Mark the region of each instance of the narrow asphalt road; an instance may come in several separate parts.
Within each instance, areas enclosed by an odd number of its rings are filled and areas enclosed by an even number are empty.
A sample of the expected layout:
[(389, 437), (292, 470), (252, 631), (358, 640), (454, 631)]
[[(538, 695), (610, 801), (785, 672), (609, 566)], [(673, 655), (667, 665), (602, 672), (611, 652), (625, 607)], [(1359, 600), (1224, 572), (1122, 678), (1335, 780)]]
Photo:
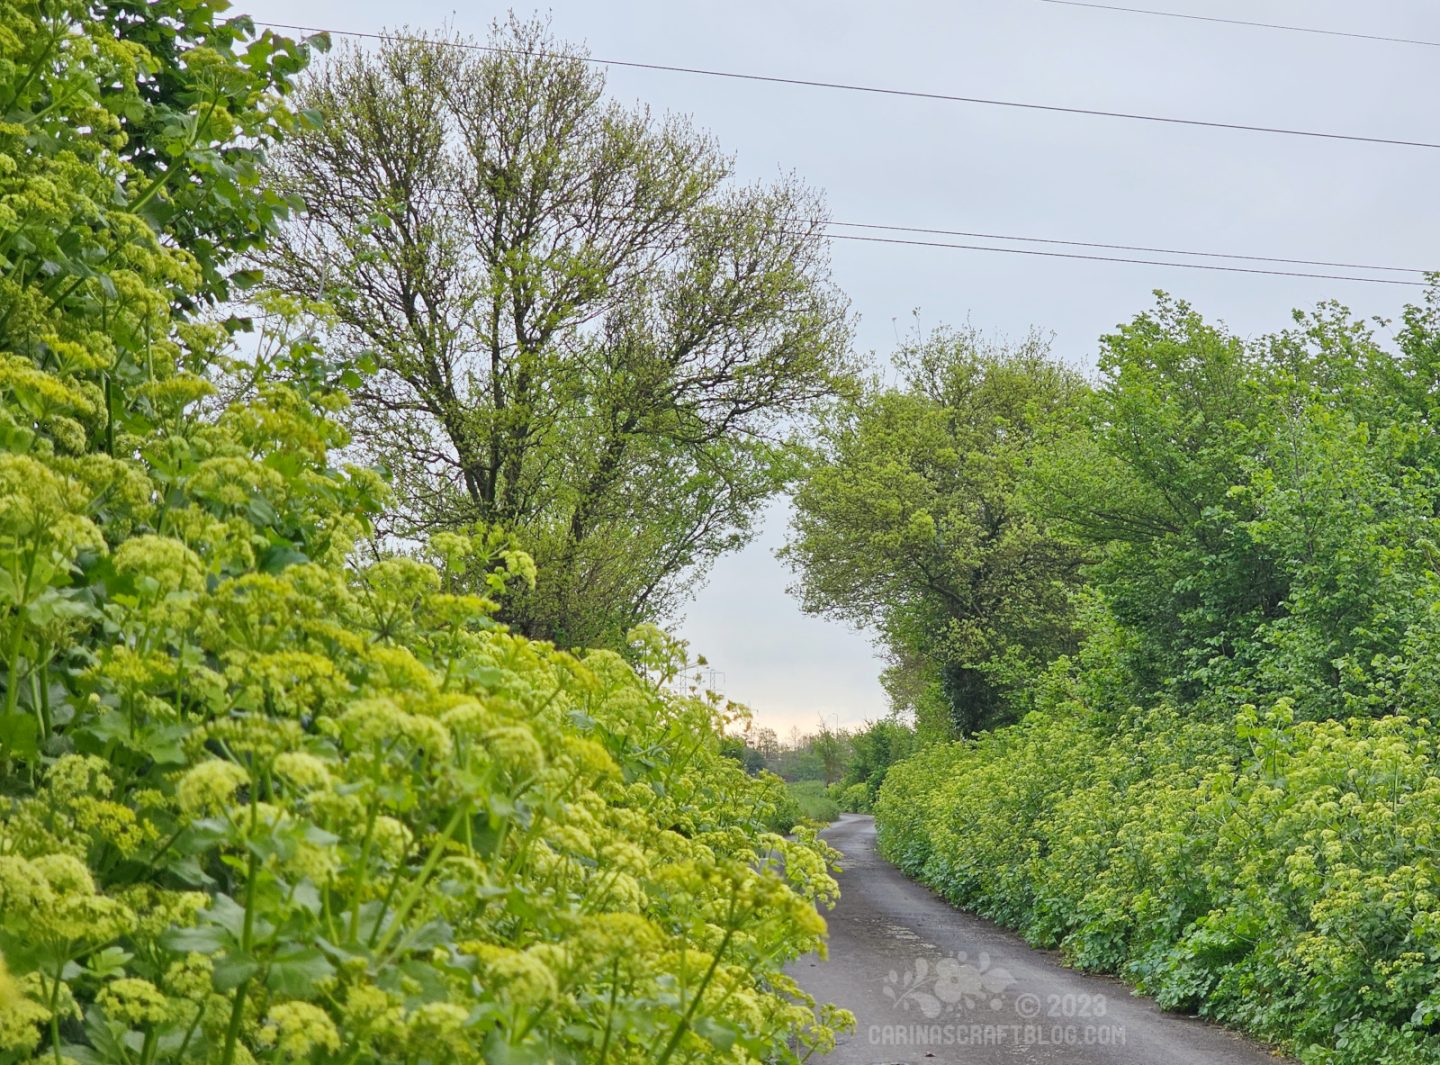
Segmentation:
[(840, 903), (827, 917), (830, 928), (829, 961), (803, 957), (791, 967), (796, 979), (817, 998), (854, 1011), (858, 1024), (823, 1065), (1275, 1065), (1280, 1060), (1243, 1038), (1196, 1019), (1164, 1013), (1149, 1000), (1132, 996), (1120, 981), (1065, 969), (1052, 954), (1031, 948), (1017, 935), (953, 908), (925, 888), (909, 880), (876, 854), (874, 821), (869, 816), (845, 815), (823, 835), (844, 854)]

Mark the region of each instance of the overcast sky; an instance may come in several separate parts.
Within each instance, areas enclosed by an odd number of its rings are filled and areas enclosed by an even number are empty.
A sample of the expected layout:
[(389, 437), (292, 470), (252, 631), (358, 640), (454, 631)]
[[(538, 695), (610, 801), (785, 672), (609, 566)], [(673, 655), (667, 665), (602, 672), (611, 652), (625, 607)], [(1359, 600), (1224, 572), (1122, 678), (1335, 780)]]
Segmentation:
[[(614, 97), (692, 116), (735, 155), (741, 178), (765, 178), (791, 171), (826, 192), (835, 220), (1423, 268), (1440, 267), (1440, 225), (1436, 204), (1440, 151), (1120, 120), (616, 68), (608, 76)], [(881, 4), (851, 0), (558, 0), (548, 6), (558, 35), (586, 45), (598, 57), (1255, 125), (1439, 142), (1437, 48), (1164, 18), (1027, 0), (940, 0)], [(1094, 367), (1097, 337), (1151, 304), (1151, 290), (1164, 288), (1246, 336), (1285, 326), (1289, 310), (1334, 297), (1366, 315), (1394, 316), (1419, 291), (1351, 282), (1223, 273), (840, 241), (833, 248), (834, 275), (859, 315), (858, 346), (882, 360), (905, 331), (967, 320), (986, 330), (1018, 337), (1033, 326), (1055, 333), (1056, 353), (1075, 366)], [(772, 556), (785, 537), (785, 505), (776, 504), (757, 543), (720, 563), (687, 611), (681, 630), (723, 675), (723, 689), (783, 734), (825, 719), (851, 725), (886, 712), (876, 661), (867, 636), (801, 614), (784, 589), (793, 578)], [(1440, 42), (1440, 9), (1433, 0), (1143, 0), (1134, 6)], [(248, 0), (256, 19), (362, 31), (443, 25), (482, 37), (501, 7), (414, 0), (402, 6), (370, 0)]]

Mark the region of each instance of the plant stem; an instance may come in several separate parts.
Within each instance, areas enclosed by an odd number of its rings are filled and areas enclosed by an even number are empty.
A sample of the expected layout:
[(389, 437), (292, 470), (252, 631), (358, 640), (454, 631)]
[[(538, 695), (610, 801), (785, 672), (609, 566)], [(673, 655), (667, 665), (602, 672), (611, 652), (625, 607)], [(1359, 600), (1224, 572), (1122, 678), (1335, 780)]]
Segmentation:
[(378, 814), (378, 800), (372, 800), (368, 811), (365, 831), (362, 844), (359, 871), (361, 882), (356, 888), (351, 910), (348, 932), (348, 942), (353, 945), (357, 940), (359, 925), (361, 903), (364, 892), (364, 885), (368, 879), (369, 863), (373, 840), (373, 836)]
[(661, 1056), (655, 1065), (666, 1065), (686, 1032), (690, 1029), (690, 1024), (708, 986), (735, 931), (733, 923), (734, 909), (732, 905), (732, 920), (690, 1004)]
[(54, 985), (51, 991), (49, 1004), (52, 1050), (56, 1065), (63, 1065), (64, 1060), (61, 1050), (60, 1029), (58, 1007), (59, 992), (63, 982), (64, 962), (57, 965)]
[(618, 959), (613, 963), (611, 978), (612, 983), (604, 1033), (598, 1065), (605, 1065), (612, 1036), (615, 1007), (618, 996), (618, 983), (619, 963)]
[[(233, 1065), (244, 1006), (251, 978), (246, 977), (237, 988), (228, 1024), (221, 1065)], [(252, 848), (248, 859), (247, 872), (245, 915), (242, 931), (241, 950), (248, 958), (253, 940), (255, 883), (258, 870), (258, 860)], [(252, 831), (259, 815), (253, 802), (251, 806), (251, 825)]]
[[(390, 927), (374, 946), (375, 953), (383, 954), (402, 922), (419, 899), (450, 840), (466, 815), (466, 807), (462, 805), (457, 808), (435, 842), (419, 875), (397, 909)], [(383, 913), (377, 916), (376, 932), (383, 917)]]
[(236, 995), (232, 1008), (226, 1032), (226, 1039), (220, 1065), (233, 1065), (240, 1027), (243, 1016), (243, 1008), (250, 980), (247, 976), (236, 989)]

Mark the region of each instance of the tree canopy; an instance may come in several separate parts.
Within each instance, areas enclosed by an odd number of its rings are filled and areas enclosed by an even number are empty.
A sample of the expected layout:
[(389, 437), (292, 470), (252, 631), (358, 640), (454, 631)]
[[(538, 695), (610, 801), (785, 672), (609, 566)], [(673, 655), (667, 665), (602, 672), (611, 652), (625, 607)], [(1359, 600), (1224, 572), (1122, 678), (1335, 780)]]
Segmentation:
[(1434, 434), (1436, 307), (1433, 299), (1408, 309), (1393, 351), (1370, 328), (1334, 304), (1297, 316), (1292, 328), (1247, 342), (1168, 297), (1102, 342), (1101, 377), (1075, 430), (1040, 466), (1036, 496), (1052, 524), (1076, 539), (1096, 561), (1088, 576), (1124, 635), (1121, 655), (1128, 686), (1113, 692), (1117, 707), (1162, 696), (1205, 713), (1228, 714), (1235, 704), (1284, 695), (1295, 698), (1307, 718), (1369, 713), (1390, 703), (1408, 645), (1432, 624), (1425, 602), (1436, 593), (1432, 521), (1440, 506)]
[(829, 281), (821, 199), (792, 178), (743, 186), (714, 142), (683, 120), (609, 102), (601, 73), (537, 21), (498, 24), (482, 51), (464, 39), (388, 40), (373, 52), (348, 51), (309, 78), (299, 100), (325, 123), (290, 140), (275, 169), (277, 181), (303, 199), (305, 210), (266, 258), (274, 282), (292, 292), (323, 295), (337, 315), (329, 343), (375, 371), (356, 393), (352, 423), (362, 451), (392, 470), (401, 505), (394, 529), (402, 535), (483, 521), (503, 523), (525, 542), (539, 565), (539, 583), (506, 617), (522, 631), (568, 643), (613, 644), (634, 621), (668, 614), (714, 558), (746, 541), (759, 506), (786, 480), (786, 445), (815, 403), (842, 387), (849, 361), (845, 304)]
[(861, 397), (836, 405), (826, 420), (796, 493), (792, 536), (784, 552), (799, 573), (798, 592), (806, 610), (876, 627), (892, 664), (885, 681), (898, 707), (919, 711), (932, 732), (968, 731), (1003, 721), (1017, 709), (1025, 678), (1038, 666), (1075, 645), (1070, 594), (1078, 585), (1081, 555), (1046, 531), (1021, 494), (1022, 481), (1038, 450), (1046, 446), (1052, 422), (1073, 408), (1086, 390), (1081, 377), (1054, 361), (1038, 336), (1014, 347), (990, 343), (973, 331), (941, 331), (897, 352), (898, 386), (872, 385)]

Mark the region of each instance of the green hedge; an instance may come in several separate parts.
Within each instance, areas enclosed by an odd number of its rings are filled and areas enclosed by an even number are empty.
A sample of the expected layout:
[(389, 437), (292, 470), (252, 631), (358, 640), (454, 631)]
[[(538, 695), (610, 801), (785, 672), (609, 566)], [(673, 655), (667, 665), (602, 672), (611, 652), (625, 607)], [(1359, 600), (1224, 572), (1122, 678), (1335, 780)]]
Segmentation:
[(846, 812), (867, 814), (871, 812), (873, 801), (872, 787), (867, 783), (861, 782), (845, 786), (833, 785), (831, 791), (835, 798), (841, 811)]
[(1039, 946), (1058, 947), (1076, 966), (1118, 973), (1167, 1008), (1194, 1011), (1286, 1046), (1311, 1065), (1440, 1062), (1440, 882), (1437, 878), (1440, 784), (1434, 757), (1440, 732), (1431, 722), (1398, 717), (1342, 722), (1295, 722), (1283, 701), (1262, 715), (1246, 707), (1228, 727), (1183, 720), (1161, 709), (1117, 723), (1066, 704), (974, 741), (932, 748), (891, 769), (878, 800), (879, 845), (885, 855), (955, 903), (1014, 927)]

